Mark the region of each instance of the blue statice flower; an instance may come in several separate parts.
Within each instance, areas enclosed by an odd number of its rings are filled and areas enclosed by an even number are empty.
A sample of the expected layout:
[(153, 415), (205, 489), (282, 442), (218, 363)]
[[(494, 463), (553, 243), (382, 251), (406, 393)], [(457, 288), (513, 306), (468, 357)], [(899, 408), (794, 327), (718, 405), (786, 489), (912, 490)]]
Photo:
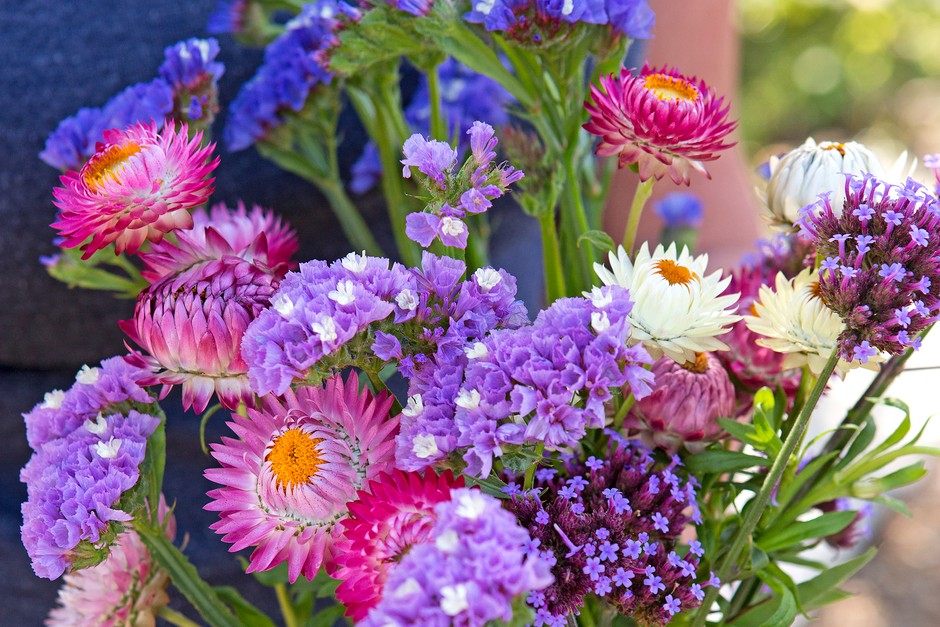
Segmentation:
[(286, 24), (284, 32), (266, 47), (263, 63), (253, 78), (244, 84), (230, 106), (228, 122), (224, 131), (224, 138), (229, 150), (235, 151), (243, 149), (265, 138), (270, 131), (284, 123), (283, 111), (300, 111), (304, 106), (311, 91), (319, 85), (331, 83), (332, 74), (328, 68), (328, 57), (331, 50), (338, 44), (337, 33), (344, 25), (345, 21), (360, 19), (361, 11), (341, 0), (318, 0), (304, 6), (300, 13)]
[(654, 210), (664, 222), (667, 228), (697, 228), (701, 226), (703, 216), (702, 203), (696, 195), (689, 192), (672, 192), (654, 204)]
[(75, 384), (67, 391), (52, 390), (33, 410), (26, 414), (27, 435), (33, 454), (20, 474), (20, 480), (26, 484), (28, 497), (22, 508), (23, 519), (22, 538), (37, 576), (55, 579), (67, 569), (81, 542), (99, 543), (112, 521), (127, 522), (132, 516), (115, 508), (122, 495), (137, 483), (148, 439), (160, 423), (160, 418), (151, 415), (154, 399), (134, 381), (144, 373), (125, 362), (123, 358), (116, 357), (104, 361), (97, 367), (83, 367), (78, 373)]
[(436, 625), (483, 625), (493, 621), (511, 622), (513, 618), (513, 602), (521, 596), (537, 598), (533, 593), (545, 588), (553, 582), (548, 565), (538, 552), (527, 554), (524, 547), (531, 545), (530, 536), (511, 514), (501, 507), (500, 501), (477, 490), (462, 488), (453, 491), (451, 499), (434, 507), (437, 518), (431, 534), (434, 541), (414, 546), (391, 572), (385, 584), (382, 599), (362, 624), (366, 627), (419, 624)]
[[(568, 462), (563, 476), (537, 481), (533, 492), (512, 496), (508, 507), (530, 534), (551, 565), (555, 582), (529, 603), (536, 612), (534, 625), (566, 625), (568, 617), (579, 612), (587, 596), (592, 594), (602, 597), (624, 615), (643, 618), (644, 624), (665, 624), (675, 613), (697, 607), (704, 595), (694, 580), (703, 551), (695, 540), (687, 552), (677, 551), (680, 539), (690, 522), (699, 517), (694, 479), (683, 480), (676, 473), (676, 459), (665, 467), (656, 463), (650, 450), (638, 442), (619, 443), (613, 440), (600, 468), (591, 468), (583, 461), (574, 458)], [(573, 478), (580, 478), (586, 484), (576, 500), (561, 498), (561, 492)], [(669, 491), (656, 489), (656, 485), (670, 485), (677, 489)], [(617, 507), (617, 500), (629, 502), (632, 508)], [(604, 542), (595, 547), (598, 538)]]
[(165, 49), (165, 60), (158, 70), (159, 74), (176, 90), (187, 89), (192, 91), (204, 81), (211, 81), (214, 86), (224, 73), (224, 65), (215, 60), (219, 52), (218, 41), (212, 38), (207, 39), (189, 38)]

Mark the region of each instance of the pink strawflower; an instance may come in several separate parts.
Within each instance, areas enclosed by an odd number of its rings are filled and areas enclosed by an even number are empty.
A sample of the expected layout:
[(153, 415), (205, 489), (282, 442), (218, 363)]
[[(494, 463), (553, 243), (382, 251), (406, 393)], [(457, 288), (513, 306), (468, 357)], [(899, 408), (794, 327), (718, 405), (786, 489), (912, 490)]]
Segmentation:
[(735, 392), (726, 372), (712, 353), (698, 353), (694, 361), (681, 365), (666, 356), (652, 366), (655, 382), (653, 393), (636, 402), (624, 423), (626, 429), (637, 432), (648, 445), (675, 451), (684, 446), (695, 453), (702, 450), (705, 444), (719, 439), (724, 432), (716, 419), (733, 417), (735, 406)]
[(328, 380), (324, 387), (301, 387), (295, 392), (289, 389), (281, 399), (270, 395), (261, 398), (261, 411), (249, 409), (247, 417), (235, 414), (229, 424), (239, 439), (224, 437), (221, 444), (212, 444), (213, 455), (223, 467), (207, 469), (205, 477), (225, 487), (209, 491), (210, 503), (204, 508), (220, 512), (220, 520), (211, 526), (235, 552), (254, 546), (247, 572), (265, 571), (286, 561), (291, 583), (301, 574), (312, 580), (323, 563), (331, 564), (331, 546), (343, 531), (339, 523), (348, 515), (347, 503), (356, 499), (358, 490), (368, 490), (369, 483), (382, 472), (392, 471), (394, 460), (394, 439), (398, 426), (398, 417), (388, 418), (393, 399), (384, 392), (375, 398), (367, 389), (360, 394), (358, 377), (353, 372), (345, 383), (339, 375)]
[(250, 212), (246, 211), (245, 205), (240, 201), (236, 208), (232, 209), (223, 204), (215, 204), (208, 213), (201, 208), (192, 213), (194, 226), (191, 230), (176, 232), (177, 244), (165, 240), (154, 245), (151, 252), (140, 255), (146, 267), (142, 272), (143, 277), (152, 283), (167, 275), (182, 271), (200, 262), (231, 256), (239, 257), (280, 278), (285, 275), (291, 264), (291, 258), (298, 248), (296, 232), (272, 212), (255, 205)]
[(677, 69), (668, 67), (654, 68), (645, 65), (638, 75), (624, 68), (619, 77), (614, 75), (602, 76), (599, 80), (601, 86), (591, 85), (591, 100), (585, 102), (585, 107), (591, 118), (583, 127), (589, 132), (602, 138), (595, 153), (602, 156), (619, 155), (619, 168), (636, 162), (641, 180), (660, 179), (667, 174), (677, 184), (689, 184), (690, 169), (694, 169), (709, 177), (708, 173), (701, 162), (717, 159), (719, 152), (733, 145), (722, 140), (736, 127), (736, 122), (727, 120), (729, 107), (704, 81), (682, 75)]
[(429, 469), (423, 474), (397, 470), (389, 474), (382, 474), (369, 484), (369, 491), (359, 491), (357, 500), (348, 504), (349, 517), (342, 521), (343, 536), (334, 543), (335, 571), (330, 572), (331, 577), (342, 581), (336, 591), (336, 597), (346, 608), (346, 615), (358, 623), (381, 600), (383, 588), (388, 575), (394, 567), (414, 545), (431, 541), (433, 524), (437, 519), (434, 509), (435, 504), (451, 500), (451, 488), (465, 486), (462, 476), (456, 479), (449, 470), (439, 476)]
[[(157, 611), (169, 603), (166, 587), (169, 582), (168, 574), (152, 561), (149, 552), (135, 531), (129, 527), (112, 545), (109, 556), (96, 566), (72, 572), (64, 576), (64, 584), (58, 594), (58, 606), (52, 609), (45, 623), (46, 627), (122, 627), (126, 626), (141, 627), (155, 625)], [(165, 527), (167, 537), (172, 541), (176, 532), (175, 518), (161, 495), (158, 514)]]
[(202, 146), (202, 133), (197, 133), (190, 141), (186, 124), (178, 127), (169, 119), (160, 131), (155, 123), (141, 123), (123, 130), (112, 129), (104, 132), (104, 140), (80, 171), (69, 171), (59, 179), (64, 186), (54, 189), (55, 204), (60, 210), (59, 219), (51, 225), (63, 236), (62, 246), (66, 248), (81, 246), (85, 260), (113, 242), (117, 253), (135, 253), (145, 241), (158, 242), (171, 230), (192, 228), (193, 222), (189, 210), (204, 203), (213, 191), (211, 173), (219, 163), (219, 158), (210, 159), (215, 144)]

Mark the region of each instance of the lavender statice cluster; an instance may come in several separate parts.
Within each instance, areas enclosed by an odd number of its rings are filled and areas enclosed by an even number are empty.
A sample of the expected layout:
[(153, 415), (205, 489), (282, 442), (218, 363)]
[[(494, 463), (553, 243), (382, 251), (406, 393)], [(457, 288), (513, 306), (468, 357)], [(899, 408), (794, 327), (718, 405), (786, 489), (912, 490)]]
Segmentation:
[(119, 356), (104, 361), (97, 367), (83, 367), (77, 375), (75, 384), (67, 391), (55, 390), (46, 394), (45, 399), (25, 415), (28, 441), (34, 452), (19, 477), (26, 484), (28, 497), (22, 508), (23, 519), (22, 540), (38, 576), (51, 579), (59, 577), (71, 563), (81, 542), (100, 543), (111, 521), (128, 521), (132, 516), (115, 508), (122, 495), (136, 484), (139, 478), (139, 466), (144, 457), (147, 439), (159, 425), (160, 419), (151, 415), (154, 399), (135, 382), (143, 373), (128, 364)]
[(431, 533), (433, 541), (413, 547), (391, 573), (384, 587), (382, 599), (362, 624), (367, 627), (379, 627), (387, 625), (483, 625), (498, 620), (508, 624), (513, 618), (513, 601), (522, 595), (535, 594), (553, 582), (547, 563), (538, 554), (525, 551), (534, 542), (512, 515), (501, 507), (500, 501), (477, 490), (462, 488), (453, 491), (451, 500), (435, 506), (437, 520)]
[(426, 379), (412, 382), (409, 402), (402, 419), (396, 452), (398, 467), (416, 470), (444, 459), (450, 453), (461, 450), (466, 473), (484, 478), (490, 474), (494, 460), (513, 447), (529, 443), (540, 443), (550, 450), (576, 445), (588, 428), (602, 428), (605, 421), (604, 404), (612, 398), (611, 389), (628, 385), (638, 399), (650, 393), (651, 374), (641, 366), (652, 360), (642, 347), (626, 347), (630, 327), (627, 317), (632, 306), (627, 291), (615, 285), (596, 289), (589, 298), (562, 298), (540, 313), (533, 324), (518, 328), (493, 331), (481, 340), (467, 342), (463, 350), (465, 357), (452, 366), (435, 368)]
[(510, 38), (520, 42), (535, 45), (542, 45), (564, 35), (568, 28), (579, 23), (598, 25), (609, 24), (614, 33), (636, 39), (650, 38), (655, 16), (646, 0), (474, 0), (471, 4), (471, 11), (464, 15), (466, 21), (483, 25), (489, 31), (503, 32)]
[(437, 238), (446, 246), (466, 248), (469, 231), (464, 219), (468, 216), (483, 213), (492, 206), (492, 201), (506, 193), (510, 185), (525, 175), (507, 163), (494, 164), (497, 140), (492, 126), (476, 120), (467, 132), (471, 154), (459, 169), (455, 169), (459, 152), (448, 143), (427, 139), (419, 134), (414, 134), (404, 143), (403, 176), (410, 179), (414, 166), (423, 176), (419, 179), (430, 198), (425, 211), (411, 213), (406, 218), (406, 233), (408, 237), (426, 248)]
[[(458, 137), (457, 153), (459, 159), (469, 148), (469, 130), (475, 120), (486, 120), (495, 127), (501, 127), (509, 122), (507, 107), (512, 101), (511, 95), (496, 81), (484, 75), (477, 73), (452, 58), (448, 58), (436, 68), (440, 85), (440, 103), (442, 116), (447, 126), (447, 137)], [(350, 189), (357, 194), (363, 194), (373, 187), (383, 174), (378, 150), (374, 142), (369, 142), (352, 168), (351, 173)], [(406, 120), (413, 131), (425, 136), (430, 133), (431, 108), (427, 76), (421, 73), (417, 88), (404, 112)]]
[(880, 351), (896, 355), (909, 347), (920, 348), (920, 333), (940, 316), (940, 201), (925, 187), (909, 179), (903, 187), (889, 184), (867, 174), (846, 177), (844, 206), (834, 208), (827, 195), (801, 210), (800, 234), (814, 242), (819, 260), (819, 296), (827, 306), (841, 316), (846, 328), (839, 337), (838, 348), (845, 359), (866, 362)]
[(265, 50), (264, 61), (253, 78), (245, 83), (229, 107), (227, 124), (224, 131), (224, 139), (229, 150), (235, 151), (244, 149), (265, 138), (271, 131), (284, 123), (283, 113), (287, 111), (299, 112), (303, 109), (311, 92), (319, 85), (331, 83), (332, 74), (328, 68), (328, 55), (338, 43), (337, 34), (347, 22), (360, 19), (361, 11), (342, 0), (318, 0), (304, 6), (300, 13), (285, 25), (285, 30)]
[(536, 613), (534, 625), (567, 625), (567, 617), (578, 612), (590, 594), (601, 598), (641, 625), (660, 625), (670, 622), (677, 613), (698, 607), (704, 597), (703, 585), (718, 585), (713, 575), (706, 583), (697, 583), (697, 570), (704, 551), (699, 541), (692, 540), (687, 547), (680, 547), (679, 540), (690, 521), (701, 522), (693, 479), (683, 480), (677, 472), (681, 464), (675, 456), (667, 467), (658, 467), (649, 450), (640, 443), (613, 440), (606, 457), (570, 461), (564, 469), (542, 468), (536, 471), (536, 489), (528, 492), (514, 491), (509, 508), (533, 538), (527, 548), (531, 555), (539, 555), (551, 564), (555, 583), (541, 591), (530, 594), (527, 600)]
[(49, 136), (39, 157), (46, 163), (61, 170), (78, 169), (95, 151), (97, 142), (102, 141), (104, 131), (115, 128), (122, 129), (139, 122), (148, 123), (152, 120), (161, 126), (167, 116), (192, 125), (195, 121), (207, 127), (218, 108), (217, 99), (217, 83), (224, 71), (224, 66), (215, 60), (220, 48), (215, 39), (193, 39), (178, 42), (164, 50), (165, 60), (159, 69), (157, 78), (127, 87), (101, 107), (80, 109), (75, 115), (65, 118)]

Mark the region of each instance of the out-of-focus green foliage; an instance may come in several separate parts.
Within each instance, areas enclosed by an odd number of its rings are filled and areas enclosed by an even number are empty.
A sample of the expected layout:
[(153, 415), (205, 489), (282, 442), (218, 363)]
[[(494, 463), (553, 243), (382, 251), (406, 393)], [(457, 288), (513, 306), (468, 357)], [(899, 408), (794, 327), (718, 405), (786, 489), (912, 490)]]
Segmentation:
[(744, 135), (753, 148), (777, 142), (798, 143), (811, 134), (818, 139), (851, 139), (863, 131), (877, 139), (891, 138), (920, 154), (940, 150), (940, 3), (935, 0), (740, 0), (743, 70), (740, 110)]

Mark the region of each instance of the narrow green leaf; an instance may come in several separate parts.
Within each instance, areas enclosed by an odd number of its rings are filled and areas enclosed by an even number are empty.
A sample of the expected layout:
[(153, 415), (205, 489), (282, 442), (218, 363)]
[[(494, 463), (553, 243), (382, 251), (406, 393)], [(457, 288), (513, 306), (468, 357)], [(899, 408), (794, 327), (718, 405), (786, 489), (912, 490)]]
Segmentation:
[(752, 608), (728, 624), (734, 627), (782, 627), (791, 625), (798, 611), (798, 607), (793, 594), (787, 586), (772, 576), (760, 576), (762, 580), (773, 590), (773, 594), (764, 602)]
[(244, 627), (276, 627), (275, 623), (264, 613), (245, 599), (241, 595), (235, 588), (228, 586), (216, 586), (214, 589), (221, 599), (228, 603), (233, 609), (238, 619)]
[(867, 416), (864, 424), (855, 436), (845, 453), (835, 466), (836, 469), (841, 469), (858, 457), (870, 445), (874, 438), (876, 433), (876, 429), (874, 421), (870, 415)]
[(885, 494), (883, 494), (871, 499), (871, 501), (885, 506), (899, 513), (908, 517), (912, 517), (912, 514), (908, 507), (900, 500)]
[(864, 566), (875, 556), (877, 551), (873, 546), (863, 554), (828, 569), (817, 576), (798, 585), (799, 595), (805, 610), (810, 610), (820, 607), (826, 595), (836, 588)]
[(752, 425), (741, 423), (735, 420), (726, 418), (719, 418), (718, 422), (725, 431), (739, 440), (745, 442), (753, 442), (756, 435), (756, 430)]
[(771, 464), (766, 458), (734, 451), (720, 450), (708, 450), (691, 456), (686, 459), (686, 464), (689, 471), (696, 475), (711, 473), (737, 472), (758, 467), (765, 467)]
[(810, 539), (821, 538), (841, 531), (853, 521), (856, 515), (855, 511), (842, 511), (823, 514), (809, 521), (798, 521), (779, 531), (759, 536), (756, 540), (757, 546), (766, 551), (770, 552), (783, 549)]
[(863, 482), (856, 483), (852, 489), (853, 495), (864, 499), (871, 499), (891, 490), (916, 482), (928, 472), (924, 467), (924, 461), (921, 460), (889, 474), (883, 477), (871, 479)]
[(581, 235), (577, 241), (577, 247), (580, 248), (583, 241), (585, 241), (596, 248), (604, 252), (609, 252), (614, 250), (616, 246), (610, 235), (603, 231), (597, 230), (588, 230)]

